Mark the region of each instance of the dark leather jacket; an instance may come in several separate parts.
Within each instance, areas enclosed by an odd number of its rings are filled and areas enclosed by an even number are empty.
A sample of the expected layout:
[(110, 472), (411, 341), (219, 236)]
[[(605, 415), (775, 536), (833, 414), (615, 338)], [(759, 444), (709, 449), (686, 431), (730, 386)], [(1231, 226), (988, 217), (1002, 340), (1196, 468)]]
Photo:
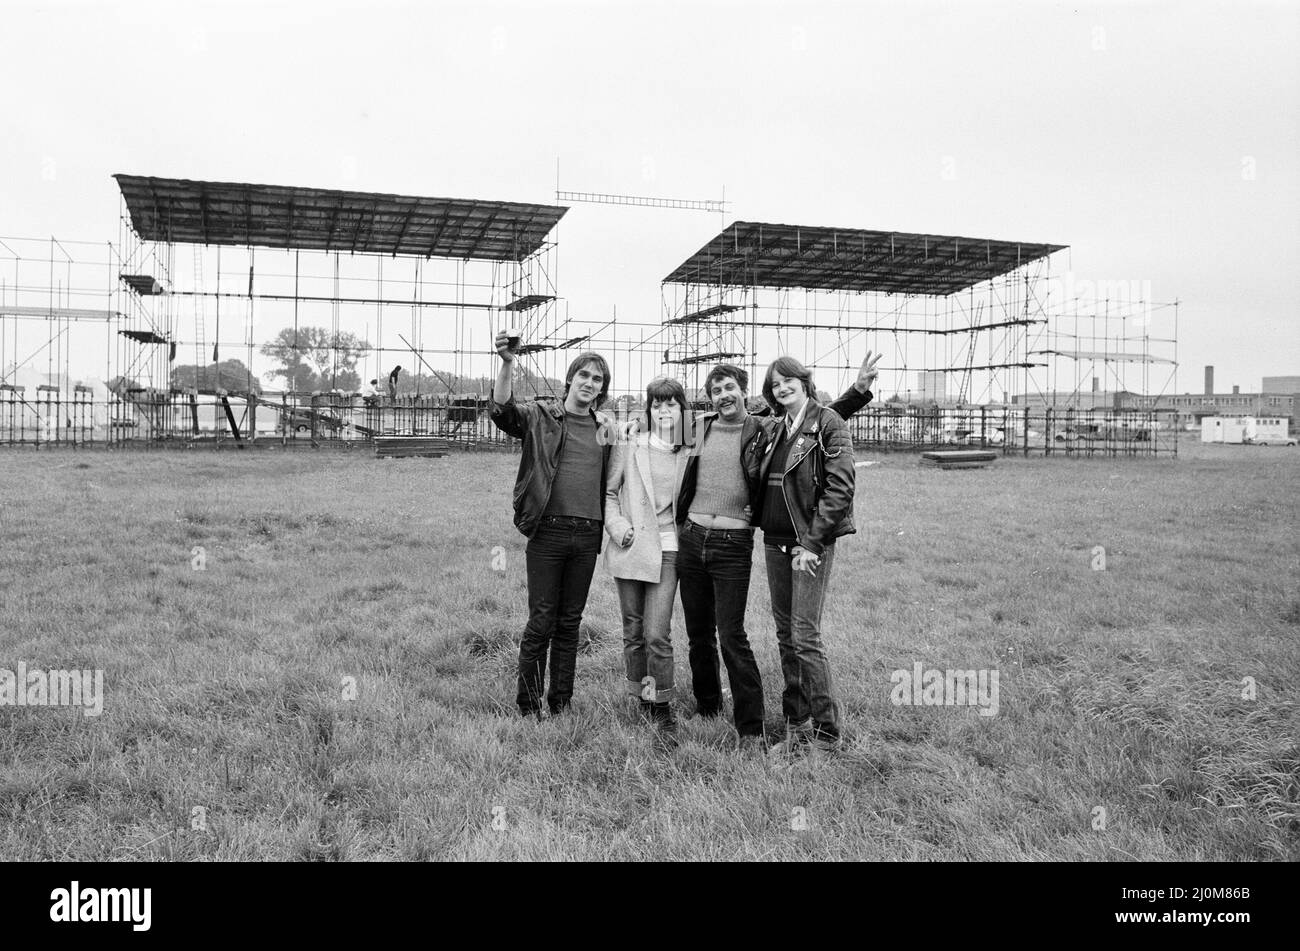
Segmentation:
[[(502, 405), (489, 400), (490, 418), (499, 429), (509, 435), (522, 440), (521, 457), (513, 494), (514, 524), (525, 535), (531, 538), (535, 535), (549, 500), (566, 434), (566, 414), (562, 400), (552, 400), (518, 403), (512, 398)], [(593, 411), (597, 426), (597, 442), (603, 447), (599, 496), (603, 521), (605, 505), (605, 484), (611, 448), (616, 439), (617, 431), (613, 419), (605, 414)]]
[[(857, 532), (851, 515), (855, 488), (855, 471), (852, 439), (843, 418), (836, 412), (810, 399), (800, 428), (794, 432), (783, 478), (784, 495), (800, 546), (820, 556), (827, 544), (840, 536)], [(764, 436), (759, 473), (760, 485), (765, 484), (769, 471), (778, 428), (784, 425), (784, 418), (766, 418), (764, 422)], [(753, 525), (762, 524), (761, 504), (754, 508)]]
[[(762, 467), (766, 452), (770, 445), (767, 433), (774, 418), (766, 407), (762, 413), (746, 415), (742, 430), (740, 463), (745, 474), (750, 507), (753, 513), (751, 524), (757, 526), (761, 515), (761, 505), (765, 484), (766, 472)], [(677, 511), (679, 525), (685, 522), (697, 485), (699, 455), (711, 425), (718, 416), (716, 411), (696, 416), (694, 442), (679, 494)], [(865, 394), (852, 385), (828, 407), (845, 420), (871, 402), (872, 394), (868, 390)]]

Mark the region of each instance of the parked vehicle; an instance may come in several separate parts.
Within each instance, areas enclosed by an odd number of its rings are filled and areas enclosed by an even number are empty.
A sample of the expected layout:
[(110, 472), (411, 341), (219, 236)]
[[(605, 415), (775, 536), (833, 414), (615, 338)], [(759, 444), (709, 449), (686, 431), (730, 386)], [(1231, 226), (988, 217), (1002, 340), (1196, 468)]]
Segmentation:
[(1297, 438), (1289, 436), (1264, 436), (1253, 438), (1248, 437), (1244, 440), (1244, 444), (1250, 445), (1263, 446), (1277, 445), (1282, 446), (1297, 446)]

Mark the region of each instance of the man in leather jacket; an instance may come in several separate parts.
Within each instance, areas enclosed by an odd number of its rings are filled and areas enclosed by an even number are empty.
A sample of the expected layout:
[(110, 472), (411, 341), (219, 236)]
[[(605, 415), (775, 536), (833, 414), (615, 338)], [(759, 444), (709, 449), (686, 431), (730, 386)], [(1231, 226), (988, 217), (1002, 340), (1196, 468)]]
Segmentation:
[(494, 341), (502, 362), (489, 408), (492, 421), (500, 430), (522, 441), (520, 464), (513, 493), (514, 525), (529, 538), (526, 553), (529, 617), (520, 645), (516, 702), (522, 715), (539, 718), (549, 652), (550, 685), (545, 697), (552, 715), (562, 712), (571, 703), (581, 622), (603, 535), (606, 471), (616, 432), (612, 419), (597, 411), (607, 398), (610, 382), (609, 366), (601, 355), (586, 351), (574, 359), (566, 374), (564, 400), (517, 403), (512, 395), (512, 370), (519, 338), (514, 331), (502, 331)]

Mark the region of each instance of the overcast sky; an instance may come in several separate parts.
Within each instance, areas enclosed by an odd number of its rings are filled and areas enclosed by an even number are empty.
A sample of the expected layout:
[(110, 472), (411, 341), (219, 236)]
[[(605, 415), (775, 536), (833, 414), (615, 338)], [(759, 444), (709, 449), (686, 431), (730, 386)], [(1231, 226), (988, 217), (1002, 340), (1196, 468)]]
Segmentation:
[[(0, 149), (0, 235), (116, 240), (119, 203), (112, 172), (429, 195), (551, 202), (558, 159), (562, 188), (695, 199), (727, 196), (731, 219), (912, 231), (1069, 244), (1067, 265), (1078, 279), (1148, 281), (1157, 300), (1181, 299), (1179, 390), (1199, 390), (1202, 364), (1216, 364), (1220, 388), (1258, 389), (1262, 375), (1300, 374), (1300, 134), (1300, 17), (1295, 4), (826, 3), (306, 3), (35, 3), (6, 0), (0, 31), (0, 83), (5, 131)], [(576, 204), (560, 227), (560, 290), (573, 312), (659, 320), (661, 278), (720, 229), (718, 215)]]

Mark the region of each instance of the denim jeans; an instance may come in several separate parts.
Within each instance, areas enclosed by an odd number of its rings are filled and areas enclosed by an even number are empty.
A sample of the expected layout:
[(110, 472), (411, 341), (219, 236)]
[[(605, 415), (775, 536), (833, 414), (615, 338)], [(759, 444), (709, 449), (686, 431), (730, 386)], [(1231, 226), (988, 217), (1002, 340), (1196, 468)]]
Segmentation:
[(735, 726), (740, 735), (762, 735), (764, 714), (761, 676), (743, 624), (753, 560), (753, 529), (707, 529), (687, 519), (679, 534), (678, 576), (688, 638), (693, 691), (701, 712), (719, 711), (722, 703), (718, 650), (719, 642), (733, 696)]
[[(673, 606), (677, 587), (676, 552), (663, 552), (660, 579), (658, 583), (616, 578), (623, 623), (624, 657), (629, 694), (655, 703), (672, 700), (674, 683), (674, 658), (670, 634)], [(653, 678), (654, 694), (642, 691), (646, 676)]]
[(552, 713), (567, 707), (572, 699), (580, 625), (600, 548), (602, 527), (598, 521), (566, 517), (544, 517), (537, 531), (527, 544), (526, 559), (529, 617), (520, 646), (517, 687), (517, 704), (522, 712), (531, 713), (540, 709), (548, 651), (550, 655), (550, 686), (546, 698)]
[(832, 689), (830, 669), (823, 647), (820, 629), (822, 610), (834, 560), (835, 547), (833, 543), (825, 546), (814, 577), (805, 572), (792, 572), (790, 554), (771, 544), (765, 544), (765, 559), (773, 613), (785, 686), (782, 697), (783, 716), (790, 727), (801, 727), (811, 718), (815, 734), (831, 740), (839, 736), (839, 710)]

